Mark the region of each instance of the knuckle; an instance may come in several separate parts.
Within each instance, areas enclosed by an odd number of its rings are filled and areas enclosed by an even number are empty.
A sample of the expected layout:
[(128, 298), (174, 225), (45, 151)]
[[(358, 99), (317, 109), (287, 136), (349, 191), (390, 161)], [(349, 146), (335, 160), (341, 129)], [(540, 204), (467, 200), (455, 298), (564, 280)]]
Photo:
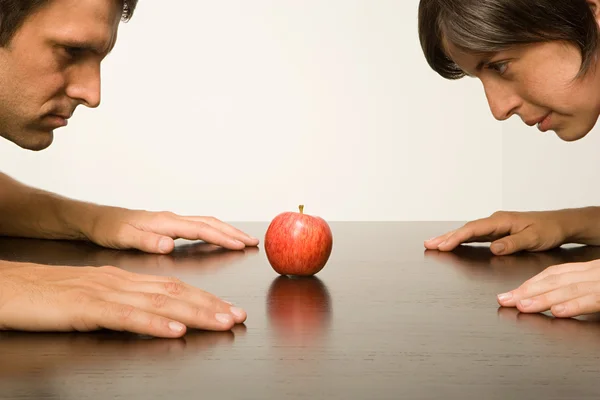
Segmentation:
[(560, 285), (562, 280), (560, 274), (551, 274), (544, 279), (546, 285), (552, 288), (554, 288)]
[(183, 283), (175, 281), (164, 282), (164, 288), (167, 293), (175, 296), (179, 295), (183, 293), (185, 289)]
[(528, 239), (533, 243), (539, 243), (541, 239), (541, 236), (539, 231), (534, 229), (530, 229), (528, 233)]
[(148, 294), (151, 304), (156, 308), (163, 308), (167, 303), (169, 299), (166, 295), (158, 293)]
[(115, 266), (107, 265), (105, 266), (97, 267), (95, 271), (100, 273), (102, 276), (114, 278), (116, 274), (122, 272), (122, 270)]
[(574, 283), (572, 284), (567, 286), (567, 290), (569, 295), (572, 296), (577, 296), (581, 294), (583, 290), (581, 283)]
[(194, 307), (194, 316), (197, 321), (203, 321), (206, 317), (206, 311), (204, 308), (198, 307)]
[(133, 306), (129, 305), (120, 305), (116, 307), (116, 314), (120, 320), (127, 320), (131, 319), (133, 313), (134, 313), (135, 309)]
[(168, 283), (169, 282), (178, 283), (178, 284), (183, 283), (178, 277), (174, 276), (167, 276), (163, 279), (166, 279)]
[(583, 308), (583, 303), (582, 305), (581, 299), (574, 299), (568, 303), (568, 312), (575, 315), (580, 313)]
[(198, 221), (197, 224), (198, 229), (204, 230), (209, 229), (212, 227), (207, 223), (203, 221)]
[(168, 211), (160, 211), (155, 214), (160, 218), (165, 219), (169, 219), (177, 216), (174, 212)]
[(550, 274), (554, 274), (560, 271), (566, 266), (568, 266), (568, 264), (557, 264), (546, 268), (545, 272), (549, 273)]
[(469, 229), (472, 228), (478, 224), (481, 220), (476, 220), (472, 221), (469, 221), (463, 225), (463, 228)]
[(501, 241), (506, 246), (506, 250), (513, 251), (517, 248), (517, 246), (513, 238), (509, 237), (507, 237)]
[(80, 289), (78, 289), (73, 292), (73, 299), (74, 303), (79, 305), (86, 304), (92, 299), (92, 296), (88, 293), (90, 292)]

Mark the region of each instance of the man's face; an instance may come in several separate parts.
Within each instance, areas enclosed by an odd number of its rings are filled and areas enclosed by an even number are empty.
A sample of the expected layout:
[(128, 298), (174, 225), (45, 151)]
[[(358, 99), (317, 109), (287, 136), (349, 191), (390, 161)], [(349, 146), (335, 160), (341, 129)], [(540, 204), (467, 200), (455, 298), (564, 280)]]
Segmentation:
[(100, 63), (114, 46), (122, 13), (122, 2), (117, 0), (51, 0), (26, 19), (9, 44), (0, 49), (0, 135), (25, 149), (40, 150), (47, 148), (53, 142), (53, 130), (64, 125), (79, 104), (96, 108), (100, 103)]

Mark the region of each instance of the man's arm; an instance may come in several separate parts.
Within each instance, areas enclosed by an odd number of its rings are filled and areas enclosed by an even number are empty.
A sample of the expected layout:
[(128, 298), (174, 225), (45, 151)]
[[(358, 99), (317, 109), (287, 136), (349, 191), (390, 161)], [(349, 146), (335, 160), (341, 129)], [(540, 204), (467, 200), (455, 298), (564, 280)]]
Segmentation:
[(259, 241), (243, 232), (213, 217), (199, 216), (183, 216), (168, 212), (152, 212), (100, 205), (71, 199), (25, 185), (5, 175), (0, 173), (0, 236), (6, 236), (61, 240), (87, 240), (104, 247), (116, 249), (137, 249), (145, 252), (162, 254), (169, 253), (174, 249), (174, 239), (200, 240), (230, 249), (240, 250), (247, 246), (257, 246)]
[(0, 173), (0, 235), (7, 236), (47, 239), (59, 239), (82, 240), (87, 238), (82, 231), (84, 225), (91, 215), (91, 210), (96, 206), (92, 204), (73, 200), (45, 191), (27, 186), (4, 174)]

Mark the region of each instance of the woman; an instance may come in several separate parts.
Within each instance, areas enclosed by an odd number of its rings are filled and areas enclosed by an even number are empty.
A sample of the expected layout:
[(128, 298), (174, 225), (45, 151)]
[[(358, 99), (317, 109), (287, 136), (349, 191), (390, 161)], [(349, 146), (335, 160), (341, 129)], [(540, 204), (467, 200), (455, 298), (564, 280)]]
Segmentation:
[[(595, 125), (600, 114), (600, 73), (599, 46), (600, 0), (421, 0), (419, 7), (419, 36), (426, 60), (434, 70), (447, 79), (458, 79), (466, 76), (479, 79), (483, 85), (490, 109), (496, 119), (505, 120), (516, 114), (529, 126), (537, 125), (541, 131), (554, 131), (563, 141), (575, 141), (587, 135)], [(425, 242), (425, 248), (451, 251), (462, 243), (491, 242), (491, 251), (498, 256), (522, 251), (544, 251), (569, 243), (600, 245), (600, 206), (544, 212), (498, 212), (489, 217), (470, 222), (460, 228)], [(516, 289), (498, 296), (499, 305), (517, 308), (524, 313), (549, 311), (558, 317), (571, 317), (600, 311), (600, 260), (590, 262), (559, 265), (548, 268)]]

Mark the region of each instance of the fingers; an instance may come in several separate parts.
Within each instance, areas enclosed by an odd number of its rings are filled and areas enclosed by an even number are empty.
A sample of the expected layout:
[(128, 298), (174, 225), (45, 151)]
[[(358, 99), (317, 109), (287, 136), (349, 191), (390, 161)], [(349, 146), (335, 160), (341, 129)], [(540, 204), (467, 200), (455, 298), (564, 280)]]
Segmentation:
[(246, 247), (245, 243), (214, 227), (204, 222), (196, 221), (179, 218), (174, 219), (169, 219), (157, 233), (161, 233), (172, 237), (176, 237), (191, 240), (200, 240), (232, 250), (240, 250)]
[[(140, 292), (156, 294), (172, 297), (186, 302), (200, 309), (205, 309), (210, 310), (214, 315), (206, 318), (212, 319), (216, 318), (222, 323), (229, 323), (223, 319), (230, 318), (236, 323), (243, 323), (246, 319), (246, 315), (245, 311), (237, 307), (233, 307), (231, 303), (226, 302), (211, 294), (181, 282), (173, 281), (167, 282), (142, 282), (136, 283), (133, 287), (136, 291)], [(226, 314), (230, 317), (221, 316), (223, 315), (216, 316), (216, 314)]]
[(169, 254), (174, 248), (174, 242), (172, 238), (159, 234), (142, 230), (130, 225), (125, 225), (125, 226), (120, 234), (120, 247), (127, 248), (133, 248), (147, 253), (160, 254)]
[[(194, 311), (200, 316), (201, 322), (208, 321), (209, 325), (216, 323), (212, 320), (216, 319), (221, 325), (230, 323), (230, 318), (235, 324), (243, 323), (247, 317), (246, 312), (238, 307), (234, 307), (232, 303), (223, 300), (212, 294), (190, 285), (176, 278), (155, 275), (137, 274), (107, 265), (100, 270), (117, 277), (121, 280), (111, 284), (115, 289), (129, 293), (134, 292), (148, 294), (156, 307), (151, 311), (156, 312), (164, 302), (172, 305), (168, 300), (160, 296), (167, 296), (184, 302), (188, 305), (177, 304), (183, 307), (195, 307)], [(201, 328), (193, 319), (190, 326)], [(109, 301), (116, 301), (116, 298), (104, 298)], [(142, 303), (134, 303), (126, 303), (138, 306)], [(218, 326), (214, 329), (221, 329), (224, 327)], [(207, 315), (201, 315), (203, 311)]]
[(129, 306), (153, 315), (157, 315), (181, 323), (190, 328), (217, 331), (230, 330), (234, 325), (245, 322), (247, 315), (243, 309), (236, 307), (212, 294), (185, 283), (176, 278), (150, 275), (136, 274), (110, 266), (95, 269), (99, 274), (98, 279), (113, 290), (104, 290), (96, 294), (97, 298), (108, 303)]
[(512, 224), (509, 219), (503, 219), (495, 217), (486, 218), (470, 222), (458, 229), (450, 232), (437, 238), (432, 239), (426, 242), (426, 247), (432, 249), (437, 249), (441, 251), (451, 251), (461, 244), (466, 242), (485, 241), (493, 240), (509, 233), (512, 228)]
[(187, 217), (181, 217), (183, 218), (192, 221), (205, 223), (221, 231), (235, 239), (241, 241), (247, 246), (256, 246), (259, 244), (259, 240), (250, 236), (247, 234), (236, 228), (213, 217), (205, 217), (189, 216)]
[(585, 271), (590, 270), (598, 266), (595, 262), (581, 262), (577, 263), (569, 263), (554, 265), (547, 268), (543, 271), (524, 282), (522, 286), (530, 285), (534, 283), (545, 279), (552, 275), (559, 275), (571, 272), (581, 272)]
[(236, 322), (230, 310), (230, 307), (225, 304), (216, 304), (216, 302), (206, 301), (199, 301), (193, 303), (163, 294), (154, 292), (139, 293), (137, 292), (113, 292), (105, 296), (112, 303), (124, 304), (135, 307), (136, 310), (140, 310), (154, 315), (158, 315), (177, 322), (181, 323), (190, 328), (214, 331), (219, 331), (230, 330)]
[(116, 331), (126, 331), (139, 334), (157, 337), (172, 338), (182, 337), (186, 331), (186, 327), (178, 321), (138, 309), (133, 306), (125, 304), (101, 301), (94, 301), (89, 304), (86, 311), (86, 317), (82, 318), (83, 323), (79, 326), (75, 325), (75, 329), (82, 331), (93, 330), (100, 328), (110, 329)]
[(490, 248), (493, 253), (497, 255), (509, 255), (524, 250), (534, 250), (538, 244), (536, 235), (529, 229), (525, 229), (525, 230), (495, 241), (492, 243)]
[(455, 230), (448, 232), (445, 234), (425, 241), (425, 246), (427, 249), (434, 250), (438, 249), (438, 246), (445, 241), (457, 231)]
[[(549, 272), (543, 271), (546, 273), (541, 278), (537, 276), (526, 282), (518, 288), (510, 292), (498, 296), (499, 304), (506, 307), (517, 307), (521, 312), (532, 313), (537, 313), (549, 310), (557, 317), (567, 317), (600, 311), (600, 268), (590, 268), (590, 263), (580, 263), (578, 264), (569, 264), (548, 268)], [(557, 271), (565, 271), (561, 273)]]
[(594, 292), (581, 297), (572, 299), (552, 306), (551, 311), (556, 317), (569, 318), (581, 315), (591, 314), (600, 311), (600, 296), (598, 293), (598, 282), (594, 288)]
[(464, 243), (479, 242), (492, 242), (490, 248), (493, 254), (498, 255), (510, 255), (525, 250), (540, 250), (549, 244), (542, 244), (539, 237), (534, 228), (531, 228), (529, 224), (521, 222), (515, 225), (515, 218), (509, 213), (503, 213), (499, 212), (489, 217), (470, 222), (458, 229), (441, 236), (425, 242), (425, 247), (429, 249), (436, 249), (442, 251), (452, 251), (458, 246)]

